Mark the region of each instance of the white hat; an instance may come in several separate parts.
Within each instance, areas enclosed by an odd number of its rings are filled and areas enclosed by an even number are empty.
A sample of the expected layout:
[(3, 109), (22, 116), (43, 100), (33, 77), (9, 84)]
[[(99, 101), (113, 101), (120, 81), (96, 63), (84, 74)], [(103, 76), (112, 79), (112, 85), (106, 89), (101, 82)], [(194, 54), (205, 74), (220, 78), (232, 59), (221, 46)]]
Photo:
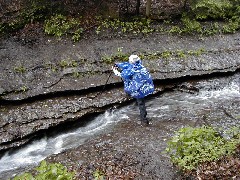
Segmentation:
[(129, 58), (129, 63), (132, 64), (136, 63), (139, 59), (140, 61), (140, 58), (136, 55), (131, 55)]

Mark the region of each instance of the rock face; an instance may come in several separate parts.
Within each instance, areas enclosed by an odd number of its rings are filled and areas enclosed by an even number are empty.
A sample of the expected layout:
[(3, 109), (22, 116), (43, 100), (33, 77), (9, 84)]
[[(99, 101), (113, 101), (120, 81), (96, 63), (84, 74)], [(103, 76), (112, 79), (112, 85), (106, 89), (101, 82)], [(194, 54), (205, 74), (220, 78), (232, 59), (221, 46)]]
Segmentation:
[(143, 59), (143, 63), (150, 71), (155, 81), (156, 89), (156, 93), (161, 91), (166, 87), (174, 87), (186, 77), (191, 78), (214, 74), (214, 73), (233, 72), (239, 70), (240, 66), (240, 59), (239, 32), (233, 35), (214, 36), (203, 39), (199, 39), (196, 37), (183, 37), (155, 34), (140, 38), (95, 38), (83, 39), (77, 43), (73, 43), (69, 40), (63, 40), (60, 42), (53, 39), (42, 38), (37, 40), (34, 44), (24, 43), (13, 38), (1, 40), (0, 45), (0, 91), (1, 95), (0, 116), (0, 150), (2, 150), (21, 145), (27, 142), (39, 132), (74, 121), (88, 114), (99, 112), (103, 111), (112, 106), (121, 104), (130, 100), (123, 91), (121, 79), (110, 74), (112, 64), (108, 64), (102, 60), (103, 56), (115, 54), (118, 48), (122, 47), (124, 53), (136, 53), (165, 52), (166, 50), (178, 52), (180, 50), (193, 52), (203, 48), (205, 50), (199, 55), (189, 55), (182, 57), (176, 56), (172, 56), (168, 58), (157, 57), (150, 59)]
[[(187, 76), (207, 74), (218, 72), (234, 71), (239, 68), (239, 32), (233, 35), (215, 36), (204, 39), (199, 39), (196, 37), (180, 37), (155, 33), (147, 37), (121, 38), (115, 39), (103, 37), (98, 39), (95, 37), (84, 39), (77, 43), (72, 42), (67, 40), (57, 41), (48, 37), (44, 39), (38, 39), (34, 44), (30, 43), (25, 43), (24, 39), (8, 39), (0, 41), (0, 48), (1, 70), (0, 93), (2, 101), (12, 101), (30, 99), (39, 96), (46, 96), (49, 94), (59, 94), (65, 91), (83, 91), (96, 87), (100, 88), (105, 84), (111, 70), (112, 65), (101, 59), (105, 56), (111, 56), (118, 52), (119, 47), (122, 47), (122, 53), (131, 54), (131, 53), (142, 54), (146, 54), (166, 52), (174, 52), (177, 54), (166, 58), (160, 57), (156, 57), (150, 60), (147, 55), (144, 60), (144, 65), (148, 67), (154, 79), (172, 79)], [(119, 78), (112, 76), (108, 82), (110, 84), (122, 82)], [(186, 52), (197, 52), (202, 49), (202, 52), (198, 55), (187, 54)], [(180, 58), (181, 52), (184, 56)]]
[[(53, 12), (57, 9), (59, 9), (63, 12), (67, 12), (68, 14), (85, 16), (90, 14), (99, 15), (106, 17), (116, 18), (123, 17), (130, 14), (135, 16), (139, 10), (140, 15), (145, 15), (146, 9), (146, 0), (139, 0), (140, 4), (138, 6), (137, 0), (121, 0), (117, 1), (113, 0), (109, 0), (105, 1), (97, 0), (83, 1), (63, 0), (56, 2), (52, 1), (38, 0), (33, 1), (25, 0), (1, 0), (0, 7), (0, 16), (1, 22), (11, 22), (16, 19), (17, 15), (18, 17), (22, 11), (28, 11), (34, 13), (38, 11), (38, 8), (44, 8), (48, 9), (47, 11)], [(183, 9), (185, 5), (185, 1), (181, 0), (153, 0), (151, 4), (151, 17), (157, 19), (162, 19), (174, 15), (179, 14)]]

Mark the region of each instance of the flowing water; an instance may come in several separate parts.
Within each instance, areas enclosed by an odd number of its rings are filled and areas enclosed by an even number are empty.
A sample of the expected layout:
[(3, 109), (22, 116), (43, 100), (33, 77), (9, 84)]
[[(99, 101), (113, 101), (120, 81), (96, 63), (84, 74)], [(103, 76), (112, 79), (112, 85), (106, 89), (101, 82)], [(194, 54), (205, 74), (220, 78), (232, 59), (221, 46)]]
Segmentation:
[[(174, 119), (180, 119), (190, 122), (196, 127), (198, 123), (201, 124), (205, 124), (220, 128), (223, 128), (223, 134), (229, 128), (236, 126), (240, 127), (240, 74), (237, 74), (231, 77), (208, 80), (204, 80), (200, 82), (195, 82), (194, 86), (198, 88), (200, 92), (191, 93), (179, 91), (177, 89), (171, 92), (166, 92), (158, 97), (152, 98), (147, 100), (146, 105), (148, 109), (148, 117), (150, 117), (154, 126), (154, 121), (158, 119), (167, 124), (174, 129), (180, 128), (175, 124)], [(100, 133), (105, 133), (113, 128), (120, 121), (132, 119), (132, 117), (138, 117), (139, 113), (134, 103), (124, 107), (106, 112), (92, 119), (85, 124), (77, 128), (62, 132), (57, 133), (50, 136), (46, 136), (34, 141), (21, 149), (14, 151), (5, 153), (0, 160), (0, 179), (3, 179), (17, 172), (22, 172), (27, 166), (35, 166), (42, 160), (52, 154), (57, 154), (67, 149), (76, 147), (82, 144), (87, 140), (95, 136)]]

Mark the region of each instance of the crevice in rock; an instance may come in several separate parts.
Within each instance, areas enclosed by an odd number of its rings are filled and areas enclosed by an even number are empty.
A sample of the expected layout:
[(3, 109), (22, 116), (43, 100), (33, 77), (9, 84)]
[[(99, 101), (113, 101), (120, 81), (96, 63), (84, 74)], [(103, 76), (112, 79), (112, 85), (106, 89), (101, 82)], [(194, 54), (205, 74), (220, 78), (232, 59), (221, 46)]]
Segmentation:
[[(92, 93), (91, 98), (95, 94), (97, 94), (103, 90), (104, 87), (105, 91), (113, 89), (122, 87), (122, 82), (114, 82), (116, 83), (107, 84), (95, 87), (92, 87), (80, 90), (69, 90), (53, 92), (48, 93), (44, 94), (40, 94), (35, 96), (29, 97), (25, 99), (17, 100), (10, 100), (0, 99), (0, 104), (6, 106), (12, 106), (24, 104), (28, 103), (32, 103), (36, 101), (49, 99), (59, 97), (64, 97), (78, 95), (88, 95), (90, 91)], [(162, 85), (177, 84), (175, 85), (182, 83), (186, 81), (190, 81), (206, 79), (217, 77), (223, 77), (230, 76), (238, 72), (240, 72), (240, 68), (236, 67), (236, 70), (232, 71), (229, 70), (231, 69), (226, 69), (229, 71), (217, 72), (219, 71), (206, 74), (198, 75), (188, 75), (176, 78), (156, 79), (154, 80), (154, 84), (157, 85)]]

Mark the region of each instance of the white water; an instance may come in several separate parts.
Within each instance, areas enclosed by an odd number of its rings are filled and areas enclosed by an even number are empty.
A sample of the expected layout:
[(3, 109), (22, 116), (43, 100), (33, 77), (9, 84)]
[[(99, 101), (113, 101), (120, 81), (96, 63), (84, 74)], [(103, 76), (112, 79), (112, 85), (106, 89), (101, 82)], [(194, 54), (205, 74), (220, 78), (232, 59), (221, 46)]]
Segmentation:
[[(106, 111), (104, 114), (100, 115), (88, 124), (72, 131), (63, 132), (53, 137), (45, 137), (28, 145), (27, 146), (12, 153), (11, 154), (7, 153), (0, 159), (0, 179), (6, 176), (3, 175), (9, 172), (13, 175), (19, 168), (23, 168), (32, 165), (37, 165), (39, 162), (52, 154), (57, 154), (67, 149), (76, 147), (84, 143), (88, 139), (89, 139), (98, 133), (106, 132), (118, 122), (124, 119), (131, 119), (132, 116), (136, 117), (139, 113), (137, 107), (133, 104), (120, 109), (111, 111)], [(213, 90), (209, 90), (212, 88), (208, 88), (203, 89), (197, 94), (182, 93), (177, 91), (172, 93), (166, 93), (156, 98), (147, 101), (146, 105), (148, 109), (148, 116), (152, 119), (158, 119), (162, 120), (171, 119), (180, 119), (184, 116), (190, 120), (199, 119), (200, 115), (205, 113), (209, 110), (216, 108), (213, 104), (217, 104), (220, 106), (225, 105), (229, 107), (229, 103), (236, 101), (240, 105), (240, 90), (239, 79), (231, 81), (227, 86)], [(231, 121), (225, 119), (219, 124), (223, 126), (232, 125)], [(209, 82), (202, 82), (201, 87), (208, 87)], [(235, 123), (235, 125), (240, 125), (240, 121)], [(237, 115), (239, 118), (239, 110)], [(217, 125), (220, 122), (216, 122)], [(169, 123), (174, 123), (174, 121)]]
[(214, 98), (226, 99), (226, 97), (230, 98), (231, 97), (239, 97), (240, 91), (240, 84), (236, 81), (231, 82), (228, 86), (226, 86), (221, 89), (215, 90), (207, 90), (207, 89), (203, 91), (201, 91), (198, 97), (199, 98), (205, 100), (210, 100)]
[(83, 127), (80, 127), (71, 132), (63, 132), (53, 137), (48, 137), (50, 138), (45, 137), (28, 145), (27, 146), (12, 153), (11, 154), (7, 153), (0, 159), (0, 175), (5, 172), (17, 170), (19, 168), (25, 167), (29, 165), (35, 165), (37, 164), (48, 156), (52, 154), (57, 154), (67, 149), (73, 148), (78, 146), (84, 143), (88, 139), (96, 134), (108, 129), (108, 128), (124, 118), (126, 118), (126, 116), (119, 115), (122, 114), (121, 110), (106, 111), (104, 114), (100, 115), (88, 124)]

